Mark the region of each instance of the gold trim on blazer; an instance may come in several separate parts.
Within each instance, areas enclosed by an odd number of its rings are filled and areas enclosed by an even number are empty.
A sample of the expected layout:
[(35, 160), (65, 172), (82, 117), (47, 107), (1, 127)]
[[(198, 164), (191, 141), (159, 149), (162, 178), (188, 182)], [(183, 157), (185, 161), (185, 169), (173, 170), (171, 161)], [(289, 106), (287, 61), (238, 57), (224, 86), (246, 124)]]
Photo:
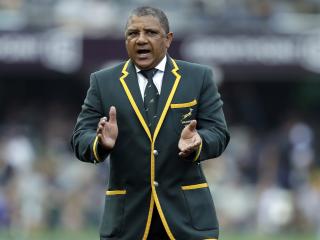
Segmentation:
[(205, 188), (208, 187), (208, 183), (200, 183), (202, 184), (197, 184), (191, 185), (181, 186), (182, 190), (192, 190), (201, 188)]
[(151, 195), (150, 205), (149, 208), (148, 215), (145, 231), (143, 236), (143, 240), (146, 240), (147, 239), (150, 228), (153, 212), (154, 206), (154, 201), (152, 193)]
[(125, 64), (122, 70), (123, 76), (120, 77), (120, 80), (130, 102), (138, 118), (149, 138), (151, 142), (151, 151), (150, 155), (151, 167), (151, 186), (152, 192), (150, 204), (146, 226), (144, 234), (142, 239), (146, 239), (148, 235), (150, 227), (154, 205), (155, 204), (164, 227), (170, 239), (171, 240), (175, 239), (169, 227), (165, 217), (161, 208), (160, 202), (158, 198), (154, 184), (155, 174), (155, 164), (154, 153), (153, 155), (155, 141), (162, 125), (176, 90), (178, 85), (181, 78), (181, 75), (177, 72), (179, 69), (175, 61), (169, 58), (168, 60), (171, 60), (174, 67), (171, 72), (176, 78), (173, 86), (169, 95), (154, 132), (153, 137), (139, 109), (136, 104), (128, 87), (124, 80), (129, 74), (127, 71), (127, 67), (130, 61), (129, 59)]
[(106, 195), (110, 195), (108, 196), (113, 195), (125, 195), (126, 194), (126, 190), (108, 190), (107, 192), (106, 190)]
[(176, 108), (183, 108), (195, 106), (197, 104), (197, 100), (195, 98), (193, 101), (184, 103), (175, 103), (170, 105), (170, 107), (175, 109)]
[(96, 136), (93, 144), (93, 150), (94, 156), (96, 160), (96, 161), (100, 162), (101, 160), (100, 156), (99, 158), (97, 147), (98, 147), (98, 136)]
[(200, 155), (202, 148), (202, 141), (198, 149), (197, 150), (196, 155), (193, 161), (196, 162), (198, 159)]
[(126, 93), (129, 100), (138, 118), (147, 134), (150, 140), (151, 141), (152, 141), (152, 137), (149, 129), (140, 111), (135, 102), (133, 97), (124, 79), (130, 74), (127, 71), (127, 67), (130, 61), (129, 59), (125, 64), (122, 70), (123, 76), (120, 77), (120, 80)]
[(171, 72), (176, 76), (176, 77), (175, 81), (164, 108), (154, 133), (151, 151), (151, 182), (152, 190), (155, 202), (161, 219), (165, 229), (170, 239), (173, 240), (175, 239), (168, 225), (162, 210), (161, 207), (160, 202), (157, 195), (155, 187), (153, 183), (154, 182), (155, 164), (154, 153), (153, 155), (154, 145), (155, 141), (162, 125), (165, 117), (170, 105), (178, 85), (181, 78), (181, 75), (177, 72), (179, 69), (176, 63), (173, 59), (171, 59), (172, 63), (173, 63), (174, 67)]

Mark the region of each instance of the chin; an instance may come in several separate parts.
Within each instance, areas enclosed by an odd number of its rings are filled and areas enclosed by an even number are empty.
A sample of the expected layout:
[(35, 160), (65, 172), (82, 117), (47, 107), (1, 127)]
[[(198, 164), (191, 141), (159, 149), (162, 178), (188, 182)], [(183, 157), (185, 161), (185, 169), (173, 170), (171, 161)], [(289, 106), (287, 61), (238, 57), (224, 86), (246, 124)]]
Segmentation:
[(147, 61), (143, 61), (139, 60), (137, 61), (135, 61), (135, 63), (139, 68), (144, 69), (149, 68), (153, 66), (153, 62), (148, 60)]

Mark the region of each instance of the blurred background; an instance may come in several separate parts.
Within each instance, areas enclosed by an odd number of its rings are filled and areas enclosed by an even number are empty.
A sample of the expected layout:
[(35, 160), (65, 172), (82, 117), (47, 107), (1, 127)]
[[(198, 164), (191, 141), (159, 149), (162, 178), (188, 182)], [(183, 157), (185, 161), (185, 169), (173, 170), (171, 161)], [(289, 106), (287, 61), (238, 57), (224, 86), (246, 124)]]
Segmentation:
[(175, 39), (168, 53), (174, 58), (206, 64), (212, 68), (224, 102), (224, 110), (232, 137), (229, 147), (220, 158), (206, 161), (203, 165), (215, 202), (221, 225), (221, 239), (231, 240), (246, 239), (320, 239), (320, 121), (320, 0), (201, 0), (150, 1), (142, 0), (0, 0), (0, 239), (98, 239), (98, 230), (103, 207), (107, 179), (106, 175), (107, 163), (98, 165), (86, 164), (76, 160), (69, 147), (69, 140), (89, 84), (89, 76), (91, 72), (127, 59), (124, 43), (123, 32), (128, 12), (137, 6), (148, 5), (159, 7), (167, 13)]

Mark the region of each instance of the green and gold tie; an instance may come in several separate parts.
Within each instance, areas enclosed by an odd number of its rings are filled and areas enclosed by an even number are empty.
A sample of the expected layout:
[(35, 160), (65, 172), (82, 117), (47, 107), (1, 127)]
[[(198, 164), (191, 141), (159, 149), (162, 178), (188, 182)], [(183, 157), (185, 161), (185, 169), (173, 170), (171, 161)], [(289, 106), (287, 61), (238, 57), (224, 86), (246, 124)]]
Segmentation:
[(145, 77), (149, 80), (148, 81), (144, 94), (144, 107), (147, 115), (149, 128), (153, 133), (155, 126), (157, 122), (157, 109), (159, 97), (159, 94), (157, 89), (153, 81), (153, 77), (157, 70), (157, 69), (153, 68), (152, 69), (146, 70), (141, 70), (140, 73)]

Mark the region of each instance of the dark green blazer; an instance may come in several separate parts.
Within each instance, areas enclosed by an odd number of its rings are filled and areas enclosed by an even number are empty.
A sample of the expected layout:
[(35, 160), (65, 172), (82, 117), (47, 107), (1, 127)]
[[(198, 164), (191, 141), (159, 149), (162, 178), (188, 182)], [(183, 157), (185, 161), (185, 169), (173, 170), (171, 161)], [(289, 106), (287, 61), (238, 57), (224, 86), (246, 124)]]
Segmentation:
[[(109, 184), (106, 191), (105, 206), (100, 233), (101, 239), (124, 239), (129, 240), (146, 239), (149, 231), (153, 209), (157, 207), (163, 224), (170, 239), (187, 240), (210, 239), (218, 239), (219, 231), (214, 205), (211, 196), (200, 162), (207, 159), (218, 157), (225, 149), (229, 141), (229, 137), (222, 109), (223, 104), (213, 80), (212, 72), (208, 67), (172, 59), (168, 56), (163, 80), (158, 109), (158, 123), (154, 131), (150, 131), (146, 123), (146, 116), (143, 106), (143, 101), (138, 84), (136, 72), (133, 63), (129, 60), (112, 68), (99, 71), (92, 74), (89, 89), (76, 124), (72, 139), (72, 146), (77, 157), (81, 160), (87, 162), (94, 162), (103, 161), (108, 155), (110, 159), (110, 167)], [(117, 118), (119, 133), (114, 149), (110, 152), (102, 150), (96, 138), (96, 130), (100, 117), (107, 116), (110, 106), (115, 106), (117, 110)], [(203, 141), (200, 151), (194, 153), (191, 159), (181, 159), (178, 155), (178, 142), (182, 129), (193, 119), (197, 119), (197, 129)]]

